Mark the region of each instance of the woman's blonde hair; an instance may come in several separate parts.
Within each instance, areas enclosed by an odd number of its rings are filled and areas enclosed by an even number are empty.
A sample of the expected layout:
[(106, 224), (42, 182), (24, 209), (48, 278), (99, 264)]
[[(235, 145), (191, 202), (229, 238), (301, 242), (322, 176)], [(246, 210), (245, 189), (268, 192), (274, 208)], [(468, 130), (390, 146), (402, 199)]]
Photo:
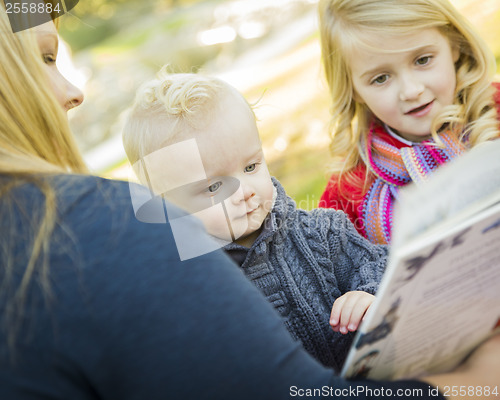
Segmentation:
[(350, 173), (359, 162), (363, 151), (361, 143), (369, 128), (369, 124), (374, 117), (368, 108), (355, 100), (350, 69), (346, 61), (350, 50), (356, 46), (367, 46), (373, 48), (368, 38), (383, 34), (404, 35), (424, 29), (435, 28), (448, 38), (452, 47), (459, 50), (459, 57), (456, 63), (456, 73), (457, 81), (454, 104), (444, 108), (441, 114), (434, 121), (431, 132), (438, 144), (437, 130), (446, 122), (451, 129), (463, 132), (462, 139), (466, 134), (469, 147), (499, 136), (498, 122), (493, 99), (494, 89), (491, 84), (495, 70), (495, 60), (491, 51), (466, 20), (447, 0), (320, 0), (319, 9), (320, 28), (323, 65), (332, 101), (331, 110), (331, 151), (334, 157), (331, 166), (332, 172), (339, 174), (347, 173), (347, 179), (356, 180)]
[[(27, 242), (22, 244), (28, 255), (28, 260), (20, 286), (16, 289), (11, 286), (12, 269), (14, 264), (11, 241), (14, 236), (14, 231), (9, 232), (2, 230), (0, 245), (2, 249), (0, 263), (3, 269), (3, 278), (0, 287), (0, 292), (12, 299), (3, 315), (9, 318), (14, 314), (18, 319), (23, 308), (26, 290), (36, 269), (42, 286), (48, 287), (48, 266), (47, 255), (49, 251), (51, 235), (56, 222), (56, 197), (53, 189), (44, 177), (48, 174), (74, 172), (84, 174), (87, 170), (69, 129), (67, 117), (49, 85), (40, 50), (34, 33), (31, 29), (13, 33), (3, 3), (0, 4), (0, 60), (0, 170), (1, 179), (0, 188), (0, 201), (2, 205), (1, 225), (14, 229), (13, 216), (7, 211), (20, 205), (15, 198), (15, 188), (27, 183), (36, 185), (45, 197), (45, 205), (39, 210), (21, 210), (29, 215), (40, 216), (33, 218), (33, 237), (25, 238)], [(9, 326), (9, 342), (13, 344), (17, 326)]]
[(55, 97), (53, 91), (47, 82), (47, 77), (35, 34), (30, 30), (13, 33), (3, 4), (0, 8), (0, 28), (1, 32), (0, 53), (2, 61), (0, 65), (0, 130), (0, 173), (10, 174), (36, 172), (85, 172), (86, 168), (69, 128), (67, 117)]

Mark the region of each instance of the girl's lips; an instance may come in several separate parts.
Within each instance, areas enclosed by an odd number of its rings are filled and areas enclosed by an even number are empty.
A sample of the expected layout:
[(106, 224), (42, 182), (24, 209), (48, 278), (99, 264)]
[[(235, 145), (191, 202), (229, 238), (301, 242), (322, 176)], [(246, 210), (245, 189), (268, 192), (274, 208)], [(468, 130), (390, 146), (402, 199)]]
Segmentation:
[(415, 116), (417, 117), (421, 117), (426, 115), (431, 111), (434, 101), (433, 99), (432, 101), (421, 106), (415, 108), (405, 113), (407, 115)]

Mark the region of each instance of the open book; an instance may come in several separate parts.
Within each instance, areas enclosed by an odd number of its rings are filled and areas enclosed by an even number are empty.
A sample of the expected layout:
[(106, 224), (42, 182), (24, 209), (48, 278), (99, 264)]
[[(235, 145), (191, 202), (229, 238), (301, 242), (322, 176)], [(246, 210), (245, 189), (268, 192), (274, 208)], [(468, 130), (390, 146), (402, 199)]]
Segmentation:
[(456, 366), (479, 344), (500, 328), (500, 140), (479, 145), (464, 155), (437, 170), (425, 183), (402, 190), (399, 203), (395, 212), (393, 238), (387, 269), (374, 302), (358, 332), (343, 369), (342, 376), (376, 379), (394, 379), (415, 378), (428, 373), (446, 372)]

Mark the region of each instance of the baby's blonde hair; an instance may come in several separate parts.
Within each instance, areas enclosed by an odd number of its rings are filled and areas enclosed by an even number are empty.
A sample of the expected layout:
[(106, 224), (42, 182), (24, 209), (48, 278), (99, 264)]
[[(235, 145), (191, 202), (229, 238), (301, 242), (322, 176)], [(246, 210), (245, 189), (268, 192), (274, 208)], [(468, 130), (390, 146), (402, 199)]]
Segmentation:
[(209, 123), (220, 101), (222, 94), (236, 90), (225, 82), (217, 78), (191, 73), (180, 73), (174, 74), (168, 73), (167, 67), (163, 67), (157, 75), (157, 79), (147, 82), (138, 89), (134, 103), (131, 109), (123, 131), (123, 144), (129, 160), (132, 165), (147, 155), (169, 144), (176, 142), (181, 138), (200, 130)]
[(333, 173), (341, 174), (346, 173), (348, 179), (355, 179), (349, 173), (360, 162), (362, 135), (366, 135), (370, 122), (374, 116), (366, 106), (355, 100), (350, 68), (347, 63), (349, 52), (355, 46), (367, 46), (373, 49), (369, 38), (382, 34), (404, 35), (424, 29), (435, 28), (448, 38), (452, 47), (458, 49), (460, 54), (456, 66), (457, 81), (454, 104), (444, 108), (441, 114), (435, 118), (431, 131), (438, 144), (437, 131), (443, 124), (448, 123), (450, 128), (462, 131), (470, 146), (498, 137), (500, 133), (493, 99), (494, 89), (491, 85), (495, 69), (495, 60), (491, 51), (466, 20), (447, 0), (321, 0), (319, 6), (322, 59), (332, 101), (331, 110), (331, 130), (332, 136), (330, 148), (333, 156), (331, 167)]

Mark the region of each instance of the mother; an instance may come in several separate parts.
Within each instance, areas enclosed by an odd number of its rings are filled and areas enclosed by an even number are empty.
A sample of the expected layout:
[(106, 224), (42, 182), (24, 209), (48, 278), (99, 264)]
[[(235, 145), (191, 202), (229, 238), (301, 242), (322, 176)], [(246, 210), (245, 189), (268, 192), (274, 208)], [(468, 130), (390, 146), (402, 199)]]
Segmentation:
[[(500, 382), (500, 342), (497, 337), (478, 350), (460, 370), (449, 374), (402, 382), (345, 381), (317, 363), (296, 343), (292, 341), (272, 307), (220, 251), (183, 262), (179, 260), (169, 224), (142, 224), (135, 219), (127, 183), (106, 180), (86, 175), (86, 169), (73, 141), (64, 112), (82, 101), (82, 95), (60, 76), (54, 63), (57, 50), (57, 35), (52, 21), (33, 30), (12, 34), (5, 10), (1, 5), (0, 77), (0, 310), (0, 398), (5, 399), (235, 399), (279, 399), (300, 394), (302, 388), (319, 388), (339, 394), (343, 390), (378, 389), (415, 388), (424, 390), (414, 398), (427, 398), (431, 386), (457, 385), (492, 386)], [(50, 42), (53, 49), (44, 47)]]

